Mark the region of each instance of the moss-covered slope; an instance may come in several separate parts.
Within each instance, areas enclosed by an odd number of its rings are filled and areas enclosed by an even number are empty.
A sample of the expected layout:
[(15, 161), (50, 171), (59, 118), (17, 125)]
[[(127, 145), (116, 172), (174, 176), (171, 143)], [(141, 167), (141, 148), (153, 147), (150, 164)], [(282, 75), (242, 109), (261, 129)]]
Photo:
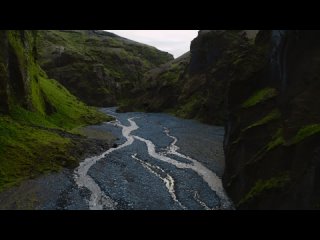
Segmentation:
[(30, 177), (34, 177), (42, 173), (59, 169), (63, 166), (74, 166), (78, 163), (71, 153), (73, 147), (76, 143), (66, 136), (71, 132), (75, 132), (77, 127), (110, 119), (93, 108), (87, 106), (72, 95), (61, 85), (53, 79), (49, 79), (37, 64), (37, 52), (36, 43), (38, 34), (34, 31), (11, 31), (0, 31), (0, 95), (1, 101), (0, 112), (0, 191)]
[(39, 31), (39, 62), (50, 78), (56, 79), (68, 89), (73, 94), (89, 105), (100, 106), (106, 106), (115, 105), (121, 100), (125, 98), (131, 97), (131, 90), (140, 84), (145, 72), (173, 59), (172, 55), (160, 51), (153, 47), (132, 41), (104, 31), (75, 30), (69, 31), (46, 30), (44, 31)]

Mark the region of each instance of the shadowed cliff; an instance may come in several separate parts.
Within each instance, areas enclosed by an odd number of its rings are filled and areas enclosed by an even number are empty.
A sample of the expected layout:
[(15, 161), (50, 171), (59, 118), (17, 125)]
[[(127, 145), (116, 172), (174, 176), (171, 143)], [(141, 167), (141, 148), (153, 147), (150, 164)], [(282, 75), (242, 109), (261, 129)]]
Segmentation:
[(226, 119), (226, 98), (228, 86), (229, 76), (233, 67), (233, 61), (244, 54), (253, 42), (254, 32), (239, 30), (201, 30), (198, 35), (191, 43), (190, 52), (172, 61), (150, 71), (145, 74), (142, 83), (134, 89), (135, 98), (126, 102), (120, 107), (120, 111), (136, 110), (157, 111), (164, 111), (172, 113), (180, 117), (196, 119), (209, 124), (223, 125)]
[[(320, 198), (319, 185), (320, 181), (320, 150), (319, 146), (320, 136), (319, 86), (320, 82), (319, 60), (320, 52), (320, 31), (308, 31), (298, 30), (294, 31), (275, 30), (271, 31), (261, 31), (257, 37), (255, 45), (244, 61), (251, 62), (251, 71), (245, 75), (232, 78), (228, 96), (228, 107), (229, 113), (226, 129), (225, 145), (226, 161), (226, 171), (223, 179), (227, 191), (240, 209), (314, 209), (319, 208)], [(239, 71), (243, 71), (247, 63), (243, 62), (239, 66)]]

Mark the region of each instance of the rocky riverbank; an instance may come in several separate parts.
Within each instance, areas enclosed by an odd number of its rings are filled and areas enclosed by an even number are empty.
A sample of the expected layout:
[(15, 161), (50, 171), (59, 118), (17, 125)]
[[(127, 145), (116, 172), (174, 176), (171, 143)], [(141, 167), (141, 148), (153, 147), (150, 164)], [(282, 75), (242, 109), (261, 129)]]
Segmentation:
[[(72, 165), (58, 172), (49, 174), (33, 179), (22, 182), (19, 186), (14, 187), (0, 193), (0, 209), (54, 209), (65, 209), (68, 205), (68, 209), (78, 209), (85, 208), (86, 204), (84, 200), (86, 194), (88, 194), (87, 190), (78, 191), (78, 188), (74, 182), (72, 175), (75, 166)], [(69, 154), (79, 161), (91, 156), (100, 154), (110, 148), (116, 139), (111, 133), (101, 130), (100, 125), (84, 127), (78, 131), (83, 135), (77, 134), (73, 134), (57, 130), (52, 130), (64, 137), (71, 139), (73, 147), (70, 149)]]
[(0, 194), (0, 209), (35, 209), (56, 210), (65, 209), (69, 210), (104, 209), (111, 209), (122, 210), (126, 209), (139, 210), (198, 210), (233, 209), (232, 205), (223, 189), (221, 179), (224, 169), (224, 160), (222, 144), (224, 133), (223, 128), (199, 123), (192, 120), (181, 119), (165, 114), (132, 112), (128, 113), (116, 113), (114, 108), (102, 109), (107, 114), (116, 116), (117, 121), (88, 127), (79, 131), (86, 134), (87, 138), (79, 135), (67, 135), (76, 143), (72, 155), (82, 161), (79, 168), (66, 168), (59, 172), (51, 174), (35, 179), (23, 182), (20, 186), (12, 188)]

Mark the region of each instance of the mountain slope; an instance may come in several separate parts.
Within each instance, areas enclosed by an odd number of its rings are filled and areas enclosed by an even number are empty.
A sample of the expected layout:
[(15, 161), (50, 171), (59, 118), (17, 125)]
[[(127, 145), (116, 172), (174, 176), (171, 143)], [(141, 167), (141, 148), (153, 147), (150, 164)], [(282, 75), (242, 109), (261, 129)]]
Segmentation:
[(226, 98), (231, 71), (235, 61), (245, 53), (252, 43), (251, 37), (255, 34), (239, 30), (205, 30), (199, 32), (198, 37), (193, 40), (190, 48), (190, 52), (171, 62), (163, 65), (146, 73), (142, 85), (135, 89), (135, 99), (126, 103), (119, 110), (130, 110), (163, 111), (170, 112), (180, 117), (197, 119), (206, 123), (219, 125), (223, 125), (226, 119)]
[(86, 30), (60, 31), (54, 30), (47, 30), (43, 31), (39, 31), (39, 62), (50, 78), (56, 79), (68, 89), (73, 94), (89, 105), (100, 106), (109, 106), (114, 105), (124, 98), (130, 97), (131, 91), (141, 80), (145, 72), (149, 70), (173, 59), (172, 55), (160, 51), (153, 47), (132, 41), (104, 31)]
[(98, 123), (109, 118), (96, 110), (85, 105), (67, 91), (64, 87), (54, 80), (48, 78), (36, 62), (37, 54), (37, 31), (14, 31), (8, 30), (0, 32), (0, 96), (1, 100), (0, 111), (0, 191), (6, 188), (16, 184), (25, 179), (36, 176), (45, 172), (58, 170), (63, 166), (75, 166), (77, 162), (72, 152), (78, 142), (73, 141), (71, 131), (75, 128), (88, 124)]
[(180, 92), (181, 84), (181, 78), (184, 72), (186, 67), (189, 63), (190, 59), (190, 53), (186, 53), (180, 57), (162, 65), (149, 71), (145, 73), (143, 78), (139, 85), (132, 89), (132, 96), (121, 102), (118, 111), (126, 111), (137, 110), (154, 112), (167, 110), (173, 108), (177, 103)]

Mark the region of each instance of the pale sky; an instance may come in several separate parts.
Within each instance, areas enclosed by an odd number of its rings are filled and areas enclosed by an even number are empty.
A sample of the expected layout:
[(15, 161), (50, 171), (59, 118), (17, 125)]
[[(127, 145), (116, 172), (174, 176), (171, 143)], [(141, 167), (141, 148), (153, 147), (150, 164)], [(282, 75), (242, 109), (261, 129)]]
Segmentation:
[(197, 36), (199, 30), (104, 30), (106, 31), (114, 33), (122, 37), (153, 46), (160, 50), (168, 52), (174, 55), (175, 59), (186, 52), (190, 50), (190, 44), (193, 39)]

